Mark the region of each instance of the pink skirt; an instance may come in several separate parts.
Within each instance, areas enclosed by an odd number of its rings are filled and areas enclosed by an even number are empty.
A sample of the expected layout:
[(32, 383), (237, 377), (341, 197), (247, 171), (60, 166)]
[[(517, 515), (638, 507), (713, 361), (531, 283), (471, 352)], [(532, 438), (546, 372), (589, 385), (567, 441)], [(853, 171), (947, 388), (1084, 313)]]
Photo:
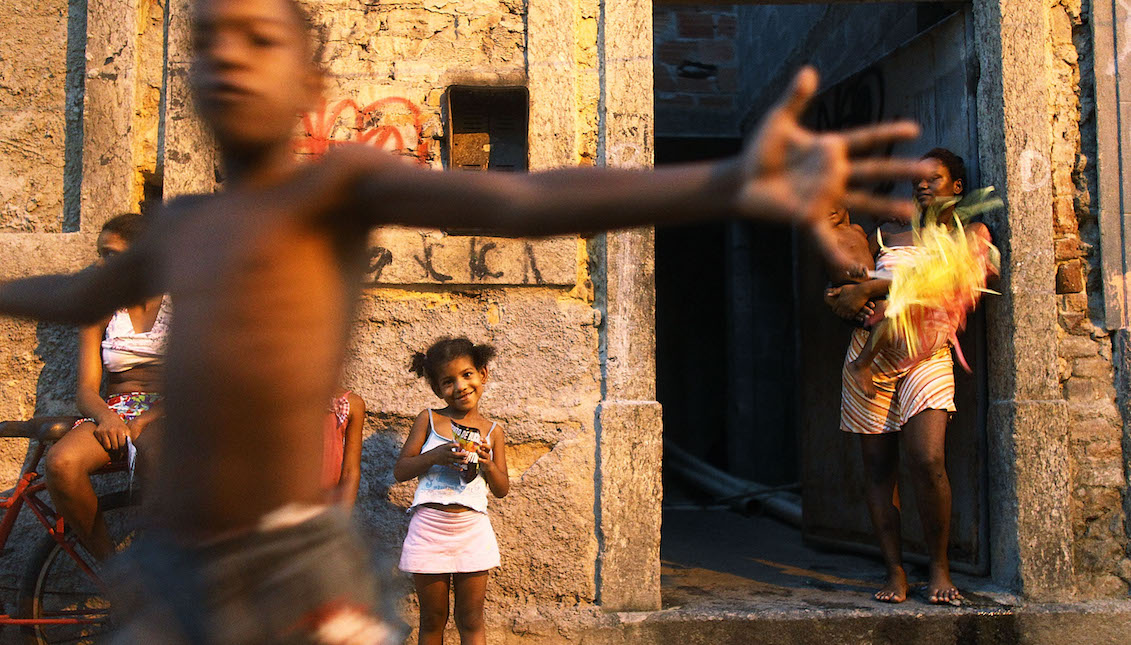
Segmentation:
[(488, 516), (475, 511), (447, 512), (420, 505), (414, 510), (403, 546), (399, 566), (403, 572), (424, 574), (467, 573), (483, 571), (500, 565), (500, 557), (497, 541)]

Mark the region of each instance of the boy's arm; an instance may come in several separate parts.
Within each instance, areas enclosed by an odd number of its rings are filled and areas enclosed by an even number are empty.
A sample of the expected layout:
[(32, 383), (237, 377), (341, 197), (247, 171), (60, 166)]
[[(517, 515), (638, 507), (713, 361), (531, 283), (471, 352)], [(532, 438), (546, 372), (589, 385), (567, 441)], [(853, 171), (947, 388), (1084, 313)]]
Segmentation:
[(76, 273), (39, 276), (15, 280), (0, 285), (0, 314), (26, 317), (49, 321), (85, 325), (90, 325), (108, 316), (119, 308), (140, 302), (161, 292), (153, 258), (157, 239), (144, 233), (126, 251), (109, 259), (105, 263), (93, 265)]
[(647, 172), (601, 168), (566, 169), (537, 173), (436, 173), (399, 163), (373, 149), (342, 149), (335, 166), (345, 167), (349, 193), (358, 196), (359, 214), (368, 226), (390, 223), (447, 228), (474, 226), (517, 235), (541, 236), (651, 225), (662, 225), (735, 215), (804, 225), (816, 236), (824, 252), (840, 264), (844, 256), (836, 247), (826, 215), (835, 201), (854, 209), (889, 217), (908, 217), (910, 206), (905, 200), (892, 200), (849, 189), (849, 183), (910, 177), (921, 173), (921, 162), (892, 159), (853, 160), (853, 154), (880, 144), (918, 136), (917, 126), (907, 123), (871, 126), (843, 133), (815, 133), (803, 128), (798, 120), (817, 87), (816, 73), (808, 68), (799, 73), (792, 88), (766, 118), (741, 156), (721, 162), (671, 166)]

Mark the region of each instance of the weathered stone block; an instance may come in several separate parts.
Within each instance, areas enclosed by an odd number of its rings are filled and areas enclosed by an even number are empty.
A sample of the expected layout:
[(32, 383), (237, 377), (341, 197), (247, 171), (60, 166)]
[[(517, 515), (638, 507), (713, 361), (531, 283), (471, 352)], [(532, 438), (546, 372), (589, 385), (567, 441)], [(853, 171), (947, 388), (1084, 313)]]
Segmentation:
[(1055, 245), (1055, 259), (1059, 262), (1074, 259), (1078, 257), (1080, 253), (1080, 246), (1079, 239), (1075, 237), (1067, 237), (1056, 240)]
[(1066, 336), (1059, 341), (1059, 353), (1066, 358), (1075, 358), (1095, 356), (1099, 354), (1099, 348), (1098, 343), (1089, 337), (1071, 336)]
[(1056, 290), (1058, 294), (1073, 293), (1077, 293), (1084, 290), (1084, 279), (1083, 268), (1079, 260), (1073, 260), (1059, 265), (1057, 270), (1056, 279)]
[(1096, 356), (1094, 357), (1088, 357), (1078, 358), (1072, 361), (1072, 372), (1073, 376), (1098, 379), (1105, 379), (1110, 380), (1112, 376), (1112, 366), (1110, 362), (1100, 357)]
[(1110, 398), (1114, 398), (1114, 390), (1110, 383), (1100, 379), (1076, 377), (1072, 377), (1065, 384), (1065, 396), (1071, 401), (1089, 401)]
[(599, 581), (600, 605), (607, 611), (631, 611), (652, 610), (660, 608), (659, 548), (660, 544), (660, 515), (650, 511), (661, 503), (662, 420), (660, 406), (654, 402), (604, 401), (598, 412), (598, 478), (600, 493), (600, 532)]

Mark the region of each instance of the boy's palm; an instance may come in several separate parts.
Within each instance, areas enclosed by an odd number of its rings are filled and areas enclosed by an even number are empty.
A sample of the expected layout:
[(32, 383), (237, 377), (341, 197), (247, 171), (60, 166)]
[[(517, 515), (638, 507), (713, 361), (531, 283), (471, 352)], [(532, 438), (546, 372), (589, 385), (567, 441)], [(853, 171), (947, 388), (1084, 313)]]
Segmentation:
[(761, 124), (744, 153), (743, 166), (745, 185), (740, 197), (739, 209), (752, 216), (769, 216), (802, 225), (811, 232), (833, 265), (845, 268), (856, 266), (838, 246), (827, 214), (838, 202), (854, 211), (869, 212), (878, 216), (908, 220), (913, 206), (907, 201), (877, 197), (865, 191), (850, 189), (850, 182), (870, 182), (915, 177), (923, 173), (923, 162), (897, 159), (853, 159), (854, 154), (896, 141), (918, 137), (918, 127), (907, 122), (868, 126), (837, 133), (817, 133), (802, 127), (800, 119), (817, 88), (817, 73), (811, 68), (805, 68), (797, 75), (791, 88)]

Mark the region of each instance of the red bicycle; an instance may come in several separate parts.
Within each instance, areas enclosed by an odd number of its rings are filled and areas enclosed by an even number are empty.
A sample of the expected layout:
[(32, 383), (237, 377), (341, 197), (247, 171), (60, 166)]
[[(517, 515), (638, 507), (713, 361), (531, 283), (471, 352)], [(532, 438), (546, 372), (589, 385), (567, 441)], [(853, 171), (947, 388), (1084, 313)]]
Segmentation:
[[(21, 627), (26, 642), (39, 645), (51, 643), (88, 643), (96, 641), (109, 630), (110, 606), (97, 562), (79, 543), (73, 532), (66, 530), (63, 519), (42, 496), (46, 482), (36, 469), (48, 445), (59, 439), (72, 427), (76, 417), (37, 417), (30, 420), (0, 422), (0, 438), (26, 438), (35, 441), (35, 450), (22, 471), (18, 482), (9, 497), (0, 497), (0, 506), (5, 514), (0, 519), (0, 551), (4, 548), (22, 508), (29, 508), (46, 532), (28, 562), (27, 569), (20, 581), (15, 615), (0, 608), (0, 625), (16, 625)], [(136, 530), (138, 497), (126, 489), (99, 496), (99, 506), (119, 550), (128, 544)], [(126, 462), (115, 462), (100, 470), (96, 474), (119, 473), (126, 470)]]

